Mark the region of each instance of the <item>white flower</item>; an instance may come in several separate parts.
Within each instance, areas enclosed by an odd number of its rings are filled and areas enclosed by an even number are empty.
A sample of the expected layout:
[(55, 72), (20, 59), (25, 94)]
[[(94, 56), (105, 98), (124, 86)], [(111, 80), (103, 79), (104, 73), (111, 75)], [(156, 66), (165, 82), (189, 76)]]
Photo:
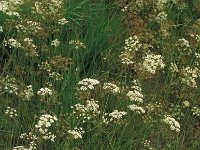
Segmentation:
[(54, 122), (58, 120), (55, 116), (53, 116), (46, 114), (47, 115), (42, 115), (39, 119), (38, 123), (35, 125), (35, 127), (39, 133), (44, 134), (46, 134), (44, 136), (50, 135), (48, 134), (51, 132), (47, 133), (49, 128), (51, 127)]
[(41, 88), (37, 93), (38, 95), (44, 97), (44, 96), (48, 96), (52, 95), (52, 90), (46, 87), (45, 88)]
[(187, 101), (184, 101), (183, 104), (184, 107), (189, 107), (190, 105), (191, 104)]
[(120, 120), (121, 119), (128, 113), (123, 111), (119, 112), (118, 110), (115, 110), (111, 113), (109, 113), (110, 118), (111, 117), (110, 121), (116, 120)]
[(58, 24), (63, 25), (67, 24), (69, 22), (64, 18), (58, 20)]
[(93, 99), (91, 100), (87, 100), (85, 105), (79, 104), (79, 103), (71, 107), (71, 108), (75, 109), (73, 110), (73, 114), (75, 114), (78, 119), (82, 119), (83, 122), (86, 122), (86, 120), (89, 120), (99, 115), (100, 114), (99, 105), (97, 101), (94, 101)]
[(75, 49), (84, 48), (85, 50), (86, 47), (83, 42), (82, 42), (79, 40), (72, 40), (68, 43), (73, 46), (74, 46)]
[(200, 72), (198, 68), (194, 68), (194, 69), (190, 67), (186, 67), (182, 69), (181, 72), (183, 77), (182, 78), (182, 82), (189, 86), (194, 87), (196, 88), (197, 86), (197, 84), (195, 80), (199, 77), (200, 73)]
[(72, 130), (68, 130), (68, 133), (71, 135), (73, 135), (71, 136), (75, 139), (82, 139), (82, 135), (84, 132), (82, 128), (75, 128)]
[(156, 19), (159, 23), (160, 22), (167, 20), (167, 14), (165, 12), (161, 12), (157, 15)]
[(8, 117), (13, 118), (17, 117), (18, 115), (16, 109), (12, 108), (8, 106), (6, 109), (5, 113)]
[(134, 105), (130, 105), (127, 107), (131, 109), (130, 110), (134, 111), (139, 114), (144, 114), (145, 112), (145, 110), (143, 108), (133, 104)]
[(113, 93), (119, 93), (120, 91), (119, 87), (116, 85), (112, 83), (104, 83), (103, 88), (105, 90), (109, 91)]
[(196, 107), (193, 107), (192, 110), (192, 115), (199, 117), (200, 115), (200, 108)]
[(60, 41), (57, 39), (56, 39), (52, 41), (51, 45), (56, 47), (60, 45)]
[(169, 128), (173, 131), (180, 132), (180, 124), (173, 118), (169, 116), (166, 116), (164, 120), (163, 121), (171, 127)]
[(98, 80), (89, 78), (86, 78), (84, 79), (78, 82), (80, 83), (77, 83), (81, 86), (80, 89), (81, 90), (83, 91), (90, 90), (94, 89), (94, 86), (99, 85), (97, 84), (101, 84), (100, 83)]
[(7, 39), (9, 40), (5, 41), (5, 46), (9, 46), (11, 48), (12, 47), (16, 48), (20, 48), (21, 46), (21, 44), (17, 41), (15, 39), (11, 38), (12, 39)]
[(143, 97), (141, 86), (140, 88), (139, 84), (137, 80), (132, 81), (134, 82), (134, 86), (130, 87), (135, 90), (132, 91), (132, 90), (127, 93), (127, 95), (131, 101), (135, 101), (140, 103), (144, 103), (143, 102), (144, 95)]
[(160, 55), (151, 54), (147, 54), (143, 59), (144, 59), (142, 66), (144, 69), (145, 70), (150, 73), (153, 74), (155, 74), (157, 70), (162, 69), (166, 66), (165, 65), (163, 61), (163, 57)]
[(189, 41), (183, 38), (182, 38), (178, 40), (179, 45), (181, 49), (186, 50), (188, 50), (190, 47)]

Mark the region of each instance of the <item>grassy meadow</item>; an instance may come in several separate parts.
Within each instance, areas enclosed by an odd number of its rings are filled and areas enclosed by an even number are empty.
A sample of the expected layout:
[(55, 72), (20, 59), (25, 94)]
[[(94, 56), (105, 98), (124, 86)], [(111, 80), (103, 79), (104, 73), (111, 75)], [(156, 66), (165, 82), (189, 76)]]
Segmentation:
[(200, 39), (200, 0), (70, 0), (0, 0), (0, 150), (200, 150)]

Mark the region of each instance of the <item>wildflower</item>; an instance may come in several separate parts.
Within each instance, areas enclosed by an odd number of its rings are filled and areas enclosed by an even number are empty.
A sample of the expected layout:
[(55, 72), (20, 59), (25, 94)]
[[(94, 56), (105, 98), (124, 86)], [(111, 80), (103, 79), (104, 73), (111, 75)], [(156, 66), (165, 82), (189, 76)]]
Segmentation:
[(128, 112), (121, 111), (121, 112), (117, 110), (112, 111), (114, 112), (109, 113), (110, 118), (111, 117), (110, 121), (117, 120), (117, 121), (123, 118), (127, 113)]
[(169, 0), (158, 0), (157, 3), (157, 8), (160, 10), (162, 10), (167, 2)]
[(50, 64), (46, 61), (44, 63), (43, 61), (40, 65), (39, 63), (39, 66), (38, 66), (40, 70), (44, 70), (48, 72), (51, 72), (51, 68)]
[(38, 139), (36, 135), (32, 132), (27, 133), (29, 134), (25, 133), (21, 134), (20, 137), (21, 139), (32, 140), (34, 141)]
[(55, 141), (56, 136), (50, 132), (49, 132), (45, 133), (45, 134), (42, 138), (45, 140), (49, 140), (53, 142)]
[(190, 34), (190, 36), (194, 38), (197, 42), (200, 42), (200, 35), (198, 35)]
[(75, 114), (79, 120), (80, 119), (82, 118), (84, 123), (85, 122), (87, 121), (85, 120), (89, 120), (95, 117), (100, 114), (99, 105), (97, 101), (94, 101), (93, 99), (91, 100), (87, 100), (85, 105), (83, 105), (79, 103), (74, 106), (70, 107), (74, 109), (73, 112), (73, 114)]
[(139, 49), (139, 47), (140, 49), (142, 45), (141, 45), (137, 36), (133, 36), (129, 37), (129, 38), (125, 40), (125, 43), (124, 50), (133, 51), (138, 51)]
[(103, 88), (105, 90), (109, 91), (113, 93), (119, 93), (120, 91), (119, 87), (117, 87), (117, 85), (110, 83), (104, 83)]
[(86, 46), (83, 44), (85, 43), (83, 43), (79, 40), (72, 40), (68, 43), (71, 45), (75, 47), (75, 49), (84, 48), (85, 50)]
[(80, 83), (77, 83), (81, 86), (80, 89), (81, 91), (85, 91), (89, 89), (91, 90), (95, 88), (93, 87), (97, 85), (101, 83), (98, 81), (99, 80), (88, 78), (86, 78), (84, 79), (78, 82)]
[(192, 115), (195, 116), (199, 117), (200, 115), (200, 108), (196, 107), (193, 107), (192, 110)]
[(3, 80), (3, 84), (4, 84), (3, 90), (4, 90), (10, 94), (20, 95), (19, 94), (19, 87), (16, 79), (7, 75)]
[(190, 105), (191, 104), (187, 101), (184, 101), (183, 104), (184, 107), (189, 107)]
[(144, 147), (150, 150), (154, 150), (153, 149), (151, 146), (151, 141), (149, 140), (144, 140), (143, 143)]
[(21, 93), (20, 97), (25, 101), (30, 101), (30, 100), (34, 95), (33, 88), (32, 90), (32, 85), (28, 85), (30, 86), (27, 86), (25, 90)]
[(9, 9), (8, 2), (4, 1), (1, 1), (0, 4), (0, 11), (4, 12), (4, 13)]
[(75, 128), (72, 130), (68, 130), (68, 132), (71, 136), (72, 135), (73, 138), (76, 139), (82, 139), (82, 135), (85, 131), (84, 132), (83, 128), (79, 127), (81, 128)]
[(144, 114), (145, 112), (145, 110), (143, 108), (133, 104), (134, 105), (129, 105), (128, 108), (133, 111), (134, 111), (139, 114)]
[(129, 37), (129, 38), (125, 40), (124, 52), (121, 53), (120, 56), (122, 64), (131, 65), (129, 64), (134, 64), (134, 60), (133, 60), (135, 55), (135, 51), (136, 52), (140, 49), (142, 45), (141, 45), (137, 36), (133, 36)]
[(60, 19), (58, 21), (59, 26), (60, 25), (64, 25), (68, 23), (68, 21), (64, 18)]
[(129, 5), (128, 5), (124, 6), (124, 8), (120, 11), (124, 12), (128, 11)]
[(6, 42), (5, 40), (5, 46), (9, 46), (11, 48), (12, 47), (16, 48), (20, 48), (21, 46), (21, 44), (14, 39), (12, 37), (10, 40), (9, 38)]
[(24, 48), (25, 50), (26, 56), (38, 56), (37, 50), (36, 52), (37, 47), (34, 43), (33, 40), (29, 38), (25, 38), (24, 40), (24, 44), (23, 42), (24, 46), (22, 46), (26, 48)]
[(169, 116), (166, 116), (164, 120), (163, 121), (171, 127), (169, 128), (173, 131), (180, 132), (180, 124), (173, 118)]
[(153, 111), (157, 113), (157, 110), (159, 110), (163, 107), (162, 106), (160, 103), (156, 102), (153, 103), (152, 101), (151, 103), (147, 104), (146, 108), (149, 112), (153, 112)]
[(46, 135), (50, 136), (50, 132), (48, 132), (48, 130), (52, 125), (52, 124), (58, 120), (55, 116), (53, 116), (46, 114), (47, 115), (42, 115), (39, 119), (38, 123), (35, 125), (35, 128), (38, 130), (36, 131), (46, 136), (48, 136)]
[(182, 38), (178, 40), (178, 44), (179, 42), (180, 49), (184, 50), (188, 50), (190, 47), (189, 41), (183, 38)]
[(11, 16), (15, 16), (19, 18), (20, 16), (18, 12), (9, 11), (5, 13), (7, 14), (5, 15)]
[(7, 107), (5, 113), (8, 117), (13, 118), (14, 118), (18, 116), (16, 109), (12, 108), (8, 106)]
[(141, 103), (143, 103), (143, 100), (144, 96), (143, 96), (141, 87), (139, 86), (136, 80), (134, 80), (134, 84), (136, 84), (130, 88), (133, 88), (134, 90), (133, 91), (129, 91), (127, 94), (127, 95), (130, 99), (131, 101), (135, 101)]
[(25, 146), (16, 146), (15, 148), (14, 146), (12, 150), (28, 150), (30, 149), (23, 147)]
[(182, 82), (189, 86), (193, 87), (197, 87), (197, 84), (195, 80), (196, 79), (199, 77), (200, 73), (200, 72), (198, 68), (194, 68), (194, 69), (188, 66), (188, 67), (183, 68), (181, 71), (183, 77), (182, 78)]
[(143, 103), (143, 95), (139, 92), (136, 90), (132, 91), (129, 91), (127, 94), (127, 95), (130, 99), (132, 101), (136, 101), (142, 103)]
[(158, 22), (162, 22), (166, 20), (167, 20), (167, 14), (165, 12), (161, 12), (157, 15), (156, 19)]
[(52, 94), (52, 90), (46, 87), (45, 88), (41, 88), (37, 93), (39, 96), (43, 97), (47, 96), (51, 96)]
[(34, 33), (38, 33), (42, 31), (41, 23), (39, 22), (31, 21), (33, 20), (29, 20), (25, 23), (27, 23), (28, 29)]
[(51, 72), (53, 73), (49, 73), (49, 76), (57, 81), (62, 80), (64, 78), (61, 76), (62, 75), (56, 72)]
[(151, 54), (147, 54), (144, 58), (144, 60), (142, 64), (143, 69), (150, 73), (151, 74), (155, 74), (157, 70), (162, 69), (166, 66), (165, 65), (163, 61), (163, 57), (160, 55)]
[(56, 39), (52, 41), (51, 45), (55, 47), (59, 46), (60, 45), (60, 41), (57, 39)]

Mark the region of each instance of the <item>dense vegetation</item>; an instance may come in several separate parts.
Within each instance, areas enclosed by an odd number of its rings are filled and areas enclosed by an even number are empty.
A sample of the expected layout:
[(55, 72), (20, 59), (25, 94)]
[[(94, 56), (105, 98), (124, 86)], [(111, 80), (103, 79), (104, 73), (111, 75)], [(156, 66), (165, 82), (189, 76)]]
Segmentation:
[(0, 116), (0, 149), (5, 150), (123, 150), (141, 150), (145, 149), (166, 150), (200, 150), (200, 144), (200, 77), (200, 0), (82, 0), (1, 0), (0, 5)]

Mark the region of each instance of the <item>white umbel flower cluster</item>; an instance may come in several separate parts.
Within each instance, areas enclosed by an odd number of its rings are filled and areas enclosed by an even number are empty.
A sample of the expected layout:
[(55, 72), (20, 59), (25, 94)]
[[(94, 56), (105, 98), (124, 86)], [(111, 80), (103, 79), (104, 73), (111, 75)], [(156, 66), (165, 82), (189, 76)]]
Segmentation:
[(93, 90), (96, 85), (100, 84), (100, 82), (98, 80), (89, 78), (86, 78), (84, 79), (78, 82), (80, 83), (77, 83), (81, 86), (80, 89), (81, 91), (92, 90)]
[(20, 137), (20, 138), (25, 140), (30, 141), (29, 144), (29, 148), (28, 149), (32, 150), (36, 150), (37, 148), (37, 144), (36, 143), (38, 139), (36, 135), (31, 132), (27, 133), (29, 134), (25, 133), (21, 134)]
[(124, 8), (120, 10), (123, 12), (124, 12), (128, 11), (129, 5), (127, 5), (123, 7)]
[(148, 55), (144, 57), (144, 62), (143, 60), (142, 66), (144, 70), (151, 74), (155, 74), (157, 70), (163, 69), (165, 66), (164, 62), (163, 61), (163, 57), (160, 55), (156, 55), (152, 53), (153, 54), (146, 54)]
[(21, 96), (22, 100), (26, 101), (30, 101), (31, 99), (34, 95), (34, 94), (33, 90), (32, 85), (28, 85), (25, 90), (24, 90), (20, 96)]
[(142, 45), (141, 44), (139, 41), (138, 37), (136, 36), (133, 36), (129, 37), (129, 38), (125, 40), (125, 44), (124, 48), (125, 52), (126, 50), (129, 51), (138, 51), (139, 49), (139, 47), (140, 49)]
[(54, 135), (50, 132), (49, 133), (49, 129), (52, 125), (54, 123), (59, 120), (54, 116), (53, 116), (46, 114), (47, 115), (43, 115), (40, 117), (38, 122), (35, 126), (37, 132), (43, 135), (43, 137), (42, 135), (43, 139), (48, 140), (50, 140), (54, 142), (54, 140), (56, 136)]
[(78, 117), (76, 118), (80, 118), (78, 119), (82, 118), (84, 123), (85, 122), (87, 121), (85, 120), (89, 120), (93, 118), (99, 114), (100, 114), (99, 105), (97, 101), (94, 101), (93, 99), (91, 100), (87, 100), (85, 105), (79, 104), (75, 104), (77, 105), (70, 107), (74, 109), (73, 111), (73, 115), (74, 114)]
[(45, 88), (41, 88), (37, 93), (39, 96), (43, 97), (47, 96), (51, 96), (52, 94), (52, 90), (46, 87)]
[(120, 93), (120, 90), (118, 86), (112, 83), (104, 83), (103, 85), (103, 89), (112, 93)]
[(81, 128), (75, 128), (72, 130), (68, 130), (68, 133), (75, 139), (82, 139), (82, 135), (86, 132), (82, 129), (84, 128), (79, 127)]
[(26, 148), (23, 146), (16, 146), (15, 148), (14, 146), (12, 150), (31, 150), (33, 149)]
[(12, 38), (5, 41), (5, 46), (7, 46), (11, 48), (20, 48), (21, 47), (21, 43), (20, 43), (16, 40)]
[(143, 100), (144, 96), (143, 96), (141, 87), (139, 85), (135, 79), (134, 82), (135, 85), (130, 88), (134, 89), (130, 91), (127, 93), (127, 95), (131, 101), (140, 102), (138, 103), (143, 103)]
[(160, 23), (166, 20), (167, 20), (167, 14), (163, 11), (157, 14), (159, 15), (156, 16), (156, 20)]
[(72, 45), (75, 49), (84, 48), (85, 50), (86, 47), (83, 42), (82, 42), (79, 40), (71, 40), (69, 43), (69, 45)]
[(34, 43), (33, 39), (27, 38), (25, 38), (24, 41), (24, 45), (23, 46), (27, 52), (26, 53), (27, 56), (39, 56), (37, 52), (37, 47)]
[(64, 18), (60, 19), (58, 21), (59, 26), (60, 25), (64, 25), (68, 23), (68, 21)]
[(192, 115), (199, 117), (200, 115), (200, 108), (199, 108), (195, 106), (195, 107), (192, 108)]
[(178, 40), (178, 44), (179, 42), (180, 49), (184, 50), (188, 50), (190, 47), (189, 41), (183, 38), (182, 38)]
[(109, 113), (110, 118), (111, 117), (110, 121), (117, 121), (122, 119), (127, 113), (128, 112), (121, 111), (121, 112), (117, 110), (112, 111), (114, 112)]
[(166, 116), (164, 120), (163, 121), (171, 127), (169, 128), (173, 131), (180, 132), (180, 124), (173, 118), (169, 116)]
[(159, 10), (163, 10), (164, 8), (164, 7), (168, 1), (169, 0), (158, 0), (156, 4), (157, 4), (157, 7)]
[(8, 106), (7, 107), (5, 112), (6, 116), (8, 116), (10, 118), (14, 118), (18, 116), (16, 109), (12, 108)]
[(7, 75), (3, 80), (4, 85), (3, 90), (4, 90), (10, 94), (13, 94), (18, 95), (19, 93), (19, 88), (18, 83), (16, 79)]
[(132, 36), (127, 39), (125, 41), (124, 51), (120, 54), (120, 56), (122, 64), (128, 64), (126, 65), (133, 64), (134, 64), (133, 57), (134, 59), (135, 52), (137, 52), (141, 47), (142, 46), (137, 36)]
[(199, 69), (198, 68), (194, 68), (194, 69), (190, 67), (186, 67), (181, 70), (182, 71), (183, 79), (182, 77), (182, 82), (189, 86), (194, 87), (196, 88), (197, 86), (196, 79), (199, 77), (200, 73)]
[(56, 39), (52, 41), (51, 45), (55, 47), (58, 47), (60, 45), (60, 41), (57, 39)]
[(144, 114), (145, 112), (145, 110), (141, 107), (138, 106), (134, 104), (130, 105), (129, 104), (128, 108), (133, 111), (137, 113), (138, 114)]

